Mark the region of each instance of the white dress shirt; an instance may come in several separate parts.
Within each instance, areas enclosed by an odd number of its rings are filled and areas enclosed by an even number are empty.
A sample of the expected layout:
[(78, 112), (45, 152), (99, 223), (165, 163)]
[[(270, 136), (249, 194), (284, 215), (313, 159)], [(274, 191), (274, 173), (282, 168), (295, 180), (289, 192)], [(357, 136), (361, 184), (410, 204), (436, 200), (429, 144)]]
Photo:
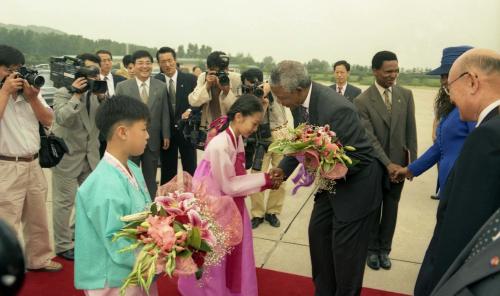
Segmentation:
[(173, 80), (174, 90), (174, 91), (176, 90), (175, 87), (177, 86), (177, 82), (178, 72), (177, 69), (172, 77), (170, 77), (165, 74), (163, 74), (165, 77), (168, 90), (170, 93), (170, 80)]
[(309, 91), (307, 96), (305, 100), (302, 104), (302, 106), (306, 108), (306, 109), (309, 114), (309, 108), (311, 95), (312, 89), (312, 82), (311, 85), (309, 87)]
[(113, 76), (110, 71), (106, 76), (101, 74), (100, 77), (101, 79), (106, 81), (107, 83), (107, 85), (108, 93), (110, 97), (114, 95), (115, 94), (114, 83)]
[(477, 122), (476, 127), (478, 127), (487, 115), (494, 109), (500, 106), (500, 98), (489, 105), (484, 109), (483, 109), (479, 115)]
[[(375, 85), (380, 94), (381, 99), (385, 106), (384, 95), (384, 91), (387, 89), (381, 86), (375, 81)], [(392, 105), (392, 87), (388, 87), (390, 88), (387, 88), (389, 92), (388, 91), (389, 100), (391, 103)]]
[(151, 78), (149, 78), (145, 81), (144, 82), (140, 80), (136, 77), (135, 78), (138, 86), (139, 92), (140, 95), (142, 91), (142, 84), (145, 83), (146, 85), (146, 91), (149, 97), (150, 82)]
[(342, 96), (343, 94), (344, 96), (346, 89), (347, 83), (342, 86), (337, 85), (339, 84), (335, 84), (336, 87), (335, 90), (338, 94), (339, 87), (341, 91)]
[[(40, 145), (39, 122), (34, 113), (29, 102), (21, 95), (18, 95), (15, 101), (10, 95), (3, 116), (0, 120), (0, 155), (14, 157), (20, 157), (31, 156), (39, 152)], [(42, 104), (48, 108), (50, 108), (40, 94), (39, 94), (38, 98)]]

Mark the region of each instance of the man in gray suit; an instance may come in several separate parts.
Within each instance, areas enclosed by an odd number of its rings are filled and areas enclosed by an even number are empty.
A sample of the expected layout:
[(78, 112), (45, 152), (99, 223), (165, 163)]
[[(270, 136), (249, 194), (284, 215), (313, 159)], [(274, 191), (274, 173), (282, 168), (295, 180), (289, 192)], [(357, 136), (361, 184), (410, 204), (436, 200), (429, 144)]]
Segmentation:
[(370, 268), (377, 270), (381, 267), (385, 269), (391, 269), (391, 262), (388, 256), (390, 252), (397, 219), (398, 205), (404, 184), (403, 180), (397, 180), (395, 173), (397, 169), (416, 159), (417, 153), (417, 140), (414, 103), (412, 92), (395, 84), (399, 72), (397, 56), (393, 53), (388, 51), (382, 51), (375, 54), (372, 60), (372, 68), (375, 78), (375, 83), (354, 100), (368, 134), (372, 140), (378, 159), (385, 165), (391, 178), (391, 182), (388, 189), (384, 194), (382, 205), (374, 224), (370, 240), (367, 264)]
[(95, 77), (80, 77), (73, 82), (71, 91), (66, 88), (59, 89), (55, 95), (54, 104), (55, 121), (53, 130), (54, 134), (62, 138), (70, 151), (64, 155), (59, 164), (52, 169), (53, 173), (52, 181), (53, 185), (53, 215), (55, 250), (57, 255), (68, 260), (73, 260), (74, 254), (72, 235), (72, 230), (70, 226), (70, 217), (74, 204), (74, 200), (77, 189), (96, 166), (99, 160), (99, 145), (98, 136), (99, 132), (95, 124), (95, 114), (100, 102), (99, 97), (105, 94), (96, 94), (88, 90), (89, 80), (98, 80), (100, 58), (92, 54), (83, 54), (77, 57), (84, 62), (85, 67), (94, 68), (97, 73)]
[(488, 220), (475, 235), (458, 256), (434, 289), (431, 296), (476, 295), (480, 296), (497, 295), (500, 290), (500, 208)]
[(347, 82), (349, 77), (350, 71), (350, 65), (346, 60), (342, 60), (336, 62), (333, 67), (335, 79), (336, 83), (329, 86), (338, 93), (346, 98), (351, 102), (361, 93), (361, 89), (358, 88), (352, 85)]
[(135, 52), (132, 56), (135, 78), (124, 81), (119, 83), (116, 88), (116, 95), (127, 95), (142, 101), (147, 104), (151, 113), (151, 119), (148, 128), (149, 137), (147, 145), (144, 152), (141, 156), (132, 158), (135, 163), (141, 166), (149, 193), (152, 199), (154, 198), (157, 190), (156, 178), (160, 154), (160, 149), (168, 149), (170, 142), (170, 117), (168, 92), (166, 84), (161, 81), (151, 77), (153, 58), (149, 52), (142, 50)]

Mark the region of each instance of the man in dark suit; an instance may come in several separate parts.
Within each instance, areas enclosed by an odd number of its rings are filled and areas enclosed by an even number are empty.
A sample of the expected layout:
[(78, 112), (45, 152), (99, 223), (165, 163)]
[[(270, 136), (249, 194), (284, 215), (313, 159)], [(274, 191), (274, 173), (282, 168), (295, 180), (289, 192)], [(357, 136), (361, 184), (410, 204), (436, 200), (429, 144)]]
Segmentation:
[[(107, 82), (107, 91), (106, 96), (109, 97), (113, 96), (115, 93), (116, 85), (120, 82), (126, 80), (124, 77), (117, 75), (112, 74), (111, 71), (113, 64), (112, 59), (112, 55), (110, 51), (102, 49), (96, 52), (96, 54), (100, 59), (101, 76), (100, 79)], [(99, 134), (99, 139), (100, 145), (99, 150), (101, 159), (106, 149), (106, 141), (105, 137), (101, 134)]]
[(182, 119), (188, 119), (191, 108), (188, 101), (188, 95), (196, 88), (197, 79), (194, 75), (179, 71), (176, 66), (176, 53), (172, 48), (166, 47), (161, 47), (155, 55), (160, 66), (161, 73), (157, 74), (155, 78), (166, 83), (168, 88), (170, 113), (171, 139), (169, 149), (162, 151), (160, 156), (161, 162), (161, 185), (172, 179), (177, 174), (178, 160), (178, 153), (180, 152), (183, 170), (193, 175), (197, 164), (197, 159), (196, 150), (189, 141), (185, 139), (182, 130), (179, 130), (178, 122)]
[(354, 100), (369, 136), (375, 149), (378, 158), (386, 167), (389, 175), (393, 177), (390, 184), (389, 190), (384, 192), (383, 201), (372, 230), (367, 261), (367, 265), (374, 270), (391, 268), (391, 262), (388, 256), (390, 252), (397, 219), (398, 206), (404, 182), (395, 179), (396, 170), (416, 159), (417, 155), (417, 139), (415, 115), (413, 96), (411, 91), (395, 84), (399, 71), (397, 58), (394, 53), (387, 51), (381, 51), (374, 55), (372, 62), (372, 68), (375, 79), (375, 83)]
[(488, 220), (474, 236), (473, 238), (462, 251), (438, 283), (431, 296), (475, 295), (480, 296), (496, 295), (500, 290), (500, 208)]
[(469, 134), (441, 193), (443, 197), (440, 202), (437, 214), (437, 221), (433, 236), (425, 255), (416, 283), (414, 294), (418, 296), (430, 295), (436, 284), (474, 235), (485, 222), (500, 206), (500, 187), (498, 183), (500, 176), (500, 54), (494, 51), (482, 49), (471, 49), (458, 58), (453, 65), (449, 73), (447, 85), (444, 89), (458, 108), (462, 121), (477, 121), (477, 127)]
[(347, 82), (349, 77), (350, 71), (350, 65), (346, 60), (342, 60), (336, 62), (333, 67), (335, 79), (336, 83), (330, 86), (332, 89), (346, 98), (353, 103), (354, 98), (355, 98), (361, 93), (361, 89), (354, 86), (348, 83)]
[(117, 85), (116, 95), (127, 95), (142, 101), (148, 105), (151, 113), (151, 119), (148, 125), (148, 129), (149, 137), (147, 145), (142, 156), (131, 158), (136, 164), (141, 165), (143, 173), (150, 196), (154, 198), (157, 188), (156, 176), (160, 154), (160, 149), (168, 149), (170, 141), (170, 113), (168, 101), (168, 92), (167, 87), (163, 82), (151, 77), (153, 58), (147, 51), (141, 50), (135, 52), (132, 56), (134, 63), (134, 70), (135, 78), (124, 81)]
[[(295, 126), (303, 122), (318, 126), (329, 124), (337, 134), (343, 144), (354, 146), (357, 150), (348, 154), (353, 158), (359, 160), (358, 164), (350, 169), (345, 179), (337, 180), (334, 191), (319, 190), (315, 196), (314, 206), (309, 225), (309, 239), (315, 295), (360, 295), (370, 231), (376, 211), (381, 202), (384, 171), (380, 162), (376, 160), (374, 150), (353, 104), (328, 87), (312, 82), (303, 64), (293, 61), (282, 61), (271, 73), (271, 90), (282, 105), (292, 108)], [(295, 157), (286, 156), (276, 168), (271, 170), (271, 175), (276, 179), (289, 177), (299, 163)]]

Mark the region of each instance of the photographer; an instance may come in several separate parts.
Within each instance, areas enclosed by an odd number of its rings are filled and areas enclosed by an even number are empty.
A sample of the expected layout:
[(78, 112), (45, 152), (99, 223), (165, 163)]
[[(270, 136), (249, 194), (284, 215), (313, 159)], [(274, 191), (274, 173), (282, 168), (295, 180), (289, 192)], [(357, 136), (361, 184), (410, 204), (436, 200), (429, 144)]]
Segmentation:
[(72, 238), (73, 234), (70, 225), (70, 215), (74, 205), (74, 201), (77, 189), (96, 166), (100, 159), (98, 138), (99, 132), (95, 123), (95, 115), (100, 102), (106, 95), (107, 88), (105, 81), (100, 80), (100, 58), (96, 55), (85, 53), (77, 57), (79, 66), (76, 71), (75, 79), (70, 87), (62, 87), (56, 92), (54, 102), (55, 122), (53, 132), (64, 140), (69, 149), (58, 165), (53, 168), (53, 217), (55, 250), (57, 255), (68, 260), (73, 260), (74, 252)]
[(32, 85), (38, 77), (32, 75), (28, 77), (20, 75), (21, 66), (25, 63), (24, 55), (18, 50), (6, 45), (0, 45), (0, 180), (0, 216), (18, 232), (22, 222), (25, 247), (25, 253), (28, 269), (42, 271), (57, 271), (62, 269), (62, 265), (52, 260), (52, 248), (50, 243), (46, 208), (47, 182), (38, 160), (38, 152), (40, 148), (39, 121), (43, 126), (51, 126), (53, 118), (53, 113), (40, 94), (40, 90)]
[[(265, 111), (263, 120), (256, 133), (247, 139), (247, 143), (245, 151), (247, 158), (247, 168), (251, 167), (253, 172), (257, 171), (268, 172), (270, 166), (277, 167), (283, 157), (280, 154), (268, 152), (267, 149), (274, 139), (273, 135), (280, 129), (287, 127), (287, 122), (285, 110), (283, 106), (273, 99), (268, 82), (263, 83), (263, 74), (260, 69), (252, 68), (242, 73), (241, 78), (243, 84), (242, 89), (243, 93), (250, 93), (262, 98)], [(252, 206), (251, 211), (252, 217), (252, 228), (256, 228), (265, 220), (269, 222), (272, 227), (280, 227), (280, 222), (277, 216), (281, 213), (282, 208), (285, 195), (285, 190), (282, 185), (278, 189), (269, 191), (269, 197), (265, 205), (264, 200), (265, 192), (256, 193), (251, 196)]]
[(189, 104), (194, 107), (201, 107), (202, 111), (200, 128), (205, 129), (215, 119), (226, 114), (229, 109), (236, 99), (241, 84), (240, 75), (236, 73), (228, 71), (229, 61), (229, 56), (220, 51), (216, 51), (209, 54), (207, 58), (207, 65), (208, 71), (200, 74), (197, 81), (197, 85), (193, 92), (189, 95)]

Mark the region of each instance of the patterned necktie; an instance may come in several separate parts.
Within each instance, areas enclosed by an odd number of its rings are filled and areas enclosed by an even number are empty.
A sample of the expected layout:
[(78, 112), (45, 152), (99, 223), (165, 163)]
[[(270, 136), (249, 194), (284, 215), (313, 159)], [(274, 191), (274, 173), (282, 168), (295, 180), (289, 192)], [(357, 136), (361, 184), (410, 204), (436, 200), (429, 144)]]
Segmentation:
[(338, 92), (341, 96), (342, 94), (342, 88), (340, 87), (338, 87)]
[(473, 247), (469, 256), (466, 260), (467, 261), (479, 254), (483, 251), (492, 243), (498, 239), (500, 239), (500, 212), (497, 211), (495, 215), (494, 213), (495, 218), (489, 222), (487, 226), (482, 230), (482, 234), (480, 236), (476, 241), (475, 245)]
[(301, 117), (301, 123), (307, 123), (309, 121), (309, 117), (308, 108), (305, 107), (301, 105), (297, 108), (299, 108), (299, 113)]
[(389, 95), (390, 91), (389, 89), (385, 89), (383, 93), (384, 101), (387, 109), (390, 114), (392, 107), (392, 103)]
[[(106, 98), (108, 98), (110, 97), (109, 88), (109, 87), (107, 87), (106, 94), (105, 92)], [(104, 80), (106, 81), (107, 85), (108, 85), (108, 77), (106, 76), (104, 76)]]
[(144, 81), (141, 85), (141, 98), (143, 101), (143, 102), (147, 104), (149, 96), (148, 95), (147, 89), (147, 85)]
[(172, 107), (175, 111), (176, 97), (176, 92), (174, 83), (173, 79), (170, 79), (169, 82), (168, 91), (170, 99), (172, 104)]

